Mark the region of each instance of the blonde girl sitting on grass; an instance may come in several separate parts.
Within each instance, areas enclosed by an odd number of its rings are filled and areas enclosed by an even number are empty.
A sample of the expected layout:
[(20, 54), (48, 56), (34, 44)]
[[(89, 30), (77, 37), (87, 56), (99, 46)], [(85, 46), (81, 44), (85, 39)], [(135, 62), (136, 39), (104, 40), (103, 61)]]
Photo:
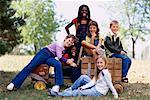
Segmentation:
[(115, 99), (119, 98), (118, 97), (118, 94), (112, 83), (111, 75), (106, 66), (107, 62), (107, 60), (105, 56), (101, 55), (97, 57), (96, 62), (95, 74), (92, 80), (91, 79), (90, 77), (86, 75), (82, 75), (76, 80), (72, 86), (61, 92), (60, 92), (57, 94), (50, 92), (48, 93), (51, 95), (68, 96), (103, 96), (107, 94), (109, 90), (109, 88), (112, 92), (112, 95), (113, 93)]

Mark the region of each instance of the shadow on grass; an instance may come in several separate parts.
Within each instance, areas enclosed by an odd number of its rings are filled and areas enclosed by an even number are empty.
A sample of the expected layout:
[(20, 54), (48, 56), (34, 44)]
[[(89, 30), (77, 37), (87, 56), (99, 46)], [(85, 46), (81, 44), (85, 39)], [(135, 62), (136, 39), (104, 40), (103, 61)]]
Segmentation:
[[(98, 97), (66, 97), (52, 97), (47, 94), (46, 90), (40, 91), (41, 90), (36, 90), (33, 88), (33, 84), (31, 83), (31, 79), (29, 78), (27, 78), (21, 88), (15, 91), (11, 91), (11, 92), (6, 90), (6, 87), (12, 79), (18, 72), (6, 72), (0, 71), (0, 99), (5, 100), (3, 99), (10, 100), (42, 100), (46, 100), (48, 99), (55, 100), (53, 99), (58, 100), (100, 100), (98, 99), (105, 100), (112, 100), (113, 98), (113, 96), (110, 91), (107, 95), (108, 96)], [(129, 84), (125, 84), (125, 88), (123, 93), (121, 94), (120, 95), (119, 99), (122, 100), (150, 100), (150, 84), (138, 83), (131, 83), (133, 84), (127, 83)], [(63, 88), (64, 90), (64, 87)]]

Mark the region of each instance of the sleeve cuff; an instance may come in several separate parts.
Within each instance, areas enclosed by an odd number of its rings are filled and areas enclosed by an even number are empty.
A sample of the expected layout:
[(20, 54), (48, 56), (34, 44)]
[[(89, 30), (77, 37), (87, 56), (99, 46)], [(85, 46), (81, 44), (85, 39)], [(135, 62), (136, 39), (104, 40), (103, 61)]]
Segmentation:
[(67, 59), (63, 57), (62, 56), (59, 60), (62, 62), (67, 62)]

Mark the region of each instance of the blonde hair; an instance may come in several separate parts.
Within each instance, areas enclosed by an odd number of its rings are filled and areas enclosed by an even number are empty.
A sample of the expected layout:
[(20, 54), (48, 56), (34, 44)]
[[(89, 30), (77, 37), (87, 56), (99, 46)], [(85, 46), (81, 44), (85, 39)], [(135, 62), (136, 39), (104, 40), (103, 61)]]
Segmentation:
[[(105, 66), (104, 66), (106, 70), (107, 68), (107, 61), (108, 63), (107, 59), (105, 55), (98, 55), (96, 59), (96, 64), (97, 62), (97, 60), (100, 58), (104, 60), (105, 64)], [(97, 65), (95, 65), (95, 72), (94, 76), (96, 79), (97, 81), (98, 78), (98, 74), (99, 76), (100, 71), (97, 67)]]
[(100, 58), (102, 58), (104, 60), (106, 68), (107, 68), (107, 62), (108, 64), (107, 57), (104, 55), (98, 55), (96, 59), (96, 61)]

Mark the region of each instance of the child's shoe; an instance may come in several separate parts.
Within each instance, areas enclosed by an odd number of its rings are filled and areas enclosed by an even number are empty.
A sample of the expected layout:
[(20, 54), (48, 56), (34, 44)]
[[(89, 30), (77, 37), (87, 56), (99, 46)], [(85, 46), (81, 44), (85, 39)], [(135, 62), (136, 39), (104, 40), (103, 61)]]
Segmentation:
[(57, 92), (58, 94), (60, 87), (59, 85), (55, 85), (52, 87), (52, 91)]
[(12, 91), (14, 89), (14, 85), (15, 84), (11, 83), (7, 86), (7, 90)]
[(49, 88), (48, 90), (48, 94), (52, 96), (57, 96), (59, 91), (60, 87), (59, 85), (56, 85), (52, 87), (52, 89)]
[(122, 82), (128, 83), (128, 78), (124, 77), (122, 78)]

